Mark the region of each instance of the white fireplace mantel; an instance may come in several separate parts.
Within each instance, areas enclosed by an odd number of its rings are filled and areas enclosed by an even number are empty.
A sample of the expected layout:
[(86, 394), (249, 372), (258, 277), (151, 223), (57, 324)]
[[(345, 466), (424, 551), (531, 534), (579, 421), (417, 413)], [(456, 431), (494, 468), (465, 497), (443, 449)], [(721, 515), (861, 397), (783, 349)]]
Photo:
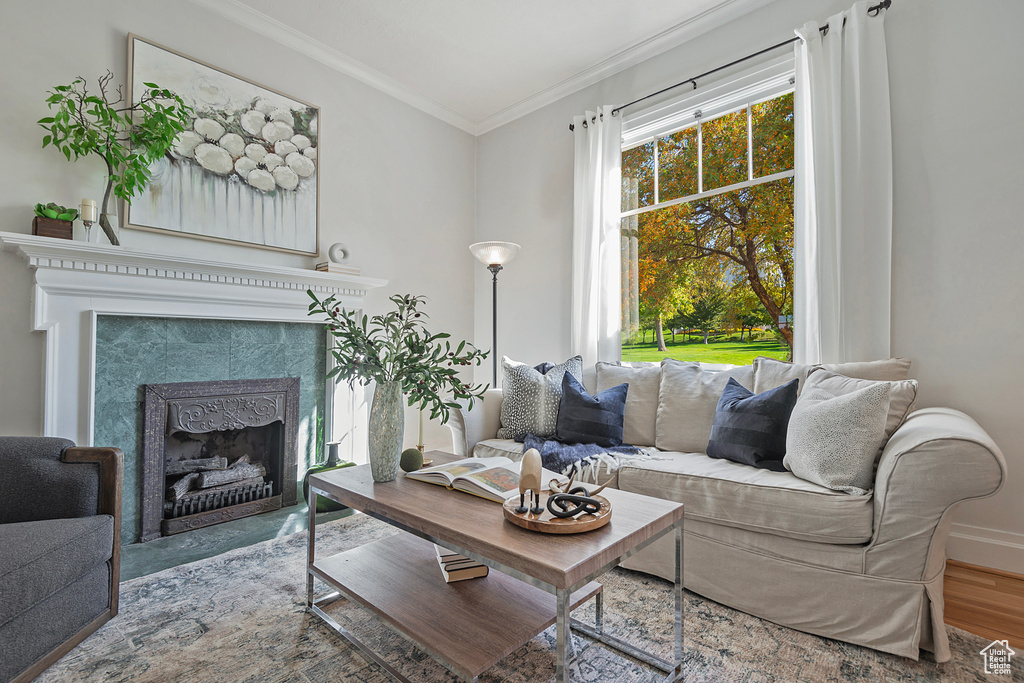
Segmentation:
[(323, 298), (333, 294), (344, 308), (361, 308), (367, 291), (385, 285), (387, 280), (334, 274), (281, 266), (229, 263), (152, 253), (125, 248), (0, 231), (0, 246), (23, 257), (34, 274), (32, 329), (45, 334), (44, 435), (68, 438), (81, 445), (92, 445), (96, 343), (96, 319), (99, 314), (309, 323), (307, 289)]

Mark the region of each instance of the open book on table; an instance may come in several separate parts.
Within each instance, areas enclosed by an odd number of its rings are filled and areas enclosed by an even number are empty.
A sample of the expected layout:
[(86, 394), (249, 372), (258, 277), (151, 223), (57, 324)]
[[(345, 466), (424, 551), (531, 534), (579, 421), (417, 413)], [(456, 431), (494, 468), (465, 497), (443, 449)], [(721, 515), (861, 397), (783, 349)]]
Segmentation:
[[(505, 457), (492, 457), (488, 458), (468, 458), (449, 463), (422, 469), (406, 474), (407, 478), (441, 485), (475, 495), (496, 502), (502, 503), (509, 498), (518, 495), (520, 463)], [(544, 468), (541, 474), (541, 488), (546, 491), (551, 478), (564, 481), (565, 477)]]

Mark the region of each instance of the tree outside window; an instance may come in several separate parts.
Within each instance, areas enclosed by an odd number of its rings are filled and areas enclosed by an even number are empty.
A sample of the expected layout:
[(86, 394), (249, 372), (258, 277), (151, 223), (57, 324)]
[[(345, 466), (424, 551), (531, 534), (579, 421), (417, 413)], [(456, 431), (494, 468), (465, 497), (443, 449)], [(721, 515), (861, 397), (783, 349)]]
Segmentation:
[(697, 115), (694, 124), (622, 151), (622, 323), (624, 360), (655, 360), (665, 357), (716, 362), (748, 363), (759, 354), (783, 358), (791, 356), (793, 289), (793, 205), (794, 197), (793, 96), (791, 92), (765, 101), (753, 103), (706, 120)]

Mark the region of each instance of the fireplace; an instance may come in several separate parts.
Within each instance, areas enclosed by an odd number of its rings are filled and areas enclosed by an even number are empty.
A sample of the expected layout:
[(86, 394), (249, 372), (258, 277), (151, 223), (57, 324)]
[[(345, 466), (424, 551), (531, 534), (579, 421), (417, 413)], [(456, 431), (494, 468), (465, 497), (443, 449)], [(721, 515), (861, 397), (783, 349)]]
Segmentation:
[(193, 382), (145, 385), (144, 426), (142, 476), (142, 542), (296, 504), (299, 378), (289, 378)]

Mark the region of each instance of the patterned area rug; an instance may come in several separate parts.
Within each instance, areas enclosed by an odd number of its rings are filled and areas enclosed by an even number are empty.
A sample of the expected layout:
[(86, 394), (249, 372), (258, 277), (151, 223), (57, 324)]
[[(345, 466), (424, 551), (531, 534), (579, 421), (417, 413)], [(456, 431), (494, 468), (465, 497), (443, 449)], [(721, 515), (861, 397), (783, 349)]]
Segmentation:
[[(73, 681), (194, 682), (389, 682), (391, 677), (304, 609), (304, 560), (307, 535), (303, 532), (126, 582), (121, 586), (120, 614), (40, 677), (39, 682)], [(685, 606), (686, 682), (744, 681), (985, 681), (978, 651), (988, 643), (983, 639), (950, 627), (952, 661), (940, 665), (927, 661), (918, 662), (786, 629), (687, 592)], [(671, 586), (665, 581), (618, 568), (604, 576), (607, 629), (665, 658), (671, 657)], [(342, 600), (331, 606), (331, 611), (412, 681), (445, 682), (458, 680), (449, 671), (359, 607)], [(572, 680), (614, 683), (661, 680), (657, 673), (577, 634), (577, 653), (570, 670)], [(554, 681), (554, 626), (481, 676), (480, 681)], [(354, 516), (318, 527), (318, 557), (351, 548), (397, 532), (391, 527), (365, 516)], [(592, 612), (585, 606), (573, 614), (592, 624)]]

